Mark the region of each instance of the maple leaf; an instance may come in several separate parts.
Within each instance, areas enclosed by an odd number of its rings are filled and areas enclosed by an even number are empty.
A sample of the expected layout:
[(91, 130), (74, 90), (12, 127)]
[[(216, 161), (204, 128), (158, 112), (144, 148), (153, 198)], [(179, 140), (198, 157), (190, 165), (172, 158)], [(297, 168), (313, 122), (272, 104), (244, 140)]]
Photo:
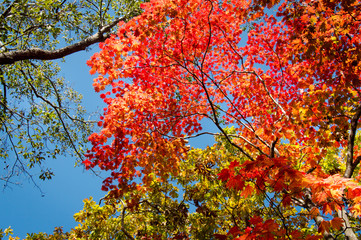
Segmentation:
[(238, 226), (235, 226), (233, 227), (228, 231), (227, 236), (231, 236), (234, 237), (241, 233), (241, 232)]
[(82, 162), (86, 168), (87, 169), (89, 169), (91, 165), (91, 162), (87, 159)]
[(330, 222), (328, 221), (322, 221), (318, 227), (318, 231), (321, 233), (329, 232), (331, 225), (330, 227)]
[(225, 181), (229, 181), (228, 180), (231, 176), (232, 175), (230, 170), (228, 169), (222, 169), (220, 173), (218, 173), (218, 179), (219, 179), (225, 182)]
[(240, 165), (238, 161), (232, 161), (229, 166), (229, 169), (232, 169)]
[[(93, 84), (95, 91), (105, 91), (99, 94), (107, 106), (99, 123), (100, 132), (89, 137), (92, 147), (87, 154), (88, 160), (83, 162), (87, 168), (99, 167), (103, 170), (111, 170), (112, 174), (103, 184), (105, 190), (112, 190), (117, 197), (137, 190), (137, 181), (142, 181), (145, 189), (151, 189), (153, 181), (162, 182), (177, 178), (179, 173), (184, 177), (201, 176), (205, 179), (215, 179), (217, 175), (223, 191), (229, 191), (249, 201), (247, 206), (259, 208), (251, 219), (244, 217), (233, 221), (252, 225), (240, 238), (269, 239), (285, 231), (295, 239), (315, 234), (316, 230), (290, 231), (283, 226), (277, 224), (279, 216), (263, 214), (285, 208), (285, 212), (293, 216), (292, 224), (311, 226), (314, 219), (320, 233), (325, 234), (340, 228), (342, 223), (337, 217), (329, 222), (320, 220), (323, 214), (331, 215), (344, 206), (344, 201), (348, 201), (350, 207), (344, 210), (357, 216), (361, 213), (360, 207), (361, 189), (353, 174), (359, 163), (352, 155), (358, 156), (360, 138), (355, 137), (361, 115), (360, 98), (361, 86), (360, 82), (361, 68), (358, 44), (361, 39), (361, 15), (358, 7), (345, 1), (336, 6), (334, 1), (283, 1), (253, 1), (153, 0), (142, 5), (144, 12), (138, 17), (120, 25), (117, 36), (112, 36), (100, 45), (101, 52), (93, 56), (89, 63), (92, 73), (99, 73)], [(211, 133), (201, 130), (206, 118), (220, 131), (214, 136), (218, 143), (218, 152), (210, 154), (209, 148), (200, 157), (189, 156), (190, 148), (186, 146), (185, 139)], [(207, 189), (210, 184), (199, 177), (195, 181)], [(186, 162), (196, 162), (195, 167), (182, 171)], [(268, 14), (266, 8), (276, 6), (274, 15)], [(304, 210), (309, 213), (308, 219), (297, 213)], [(241, 216), (249, 214), (245, 209), (237, 209)], [(190, 169), (196, 169), (196, 173), (189, 173)], [(226, 198), (220, 192), (219, 199)], [(204, 197), (198, 196), (197, 202)]]
[(254, 191), (254, 187), (250, 186), (252, 185), (248, 185), (242, 190), (241, 195), (242, 196), (246, 198), (248, 198)]
[(244, 183), (243, 178), (241, 175), (237, 175), (229, 178), (227, 183), (226, 186), (231, 189), (240, 190), (244, 188), (245, 181)]
[(290, 195), (286, 194), (283, 196), (282, 203), (284, 206), (289, 206), (291, 203), (292, 199)]
[(330, 223), (331, 227), (337, 230), (343, 229), (342, 228), (344, 224), (344, 220), (342, 218), (336, 217), (334, 218), (330, 221)]

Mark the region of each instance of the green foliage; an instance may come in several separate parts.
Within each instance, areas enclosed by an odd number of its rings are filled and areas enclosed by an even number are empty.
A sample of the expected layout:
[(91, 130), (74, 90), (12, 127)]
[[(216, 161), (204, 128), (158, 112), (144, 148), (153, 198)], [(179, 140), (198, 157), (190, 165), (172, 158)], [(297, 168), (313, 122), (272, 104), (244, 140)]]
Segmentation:
[[(87, 138), (93, 125), (87, 120), (88, 116), (81, 104), (82, 95), (71, 88), (69, 83), (59, 76), (60, 69), (56, 62), (49, 61), (25, 60), (6, 65), (0, 65), (0, 157), (3, 161), (0, 177), (5, 186), (14, 182), (17, 176), (24, 175), (28, 177), (36, 184), (35, 175), (42, 180), (51, 179), (54, 174), (53, 170), (46, 167), (45, 160), (57, 158), (62, 155), (75, 155), (80, 162), (86, 148)], [(2, 0), (0, 7), (0, 53), (9, 53), (15, 51), (37, 48), (47, 50), (55, 50), (78, 42), (94, 34), (120, 17), (127, 16), (131, 17), (139, 13), (139, 1), (129, 0), (121, 1), (76, 1), (24, 0), (14, 1)]]
[(5, 81), (1, 94), (1, 153), (0, 157), (4, 160), (5, 168), (1, 178), (7, 182), (11, 178), (20, 174), (27, 174), (31, 176), (29, 170), (36, 167), (40, 169), (39, 178), (43, 180), (50, 179), (53, 174), (51, 170), (43, 166), (44, 159), (56, 158), (60, 155), (68, 154), (73, 154), (80, 155), (85, 147), (85, 143), (91, 124), (85, 120), (85, 112), (81, 105), (81, 95), (70, 88), (65, 84), (63, 79), (57, 77), (59, 70), (52, 62), (35, 63), (33, 62), (21, 62), (3, 67), (3, 73), (2, 77)]
[(36, 47), (44, 49), (53, 49), (59, 46), (59, 43), (72, 43), (75, 41), (81, 40), (96, 32), (102, 27), (112, 22), (116, 18), (125, 14), (133, 14), (139, 3), (136, 1), (128, 0), (120, 2), (116, 1), (88, 1), (84, 0), (78, 1), (64, 1), (58, 0), (54, 1), (46, 0), (41, 0), (31, 1), (27, 0), (13, 1), (3, 0), (0, 7), (1, 17), (0, 28), (1, 26), (1, 34), (0, 39), (3, 44), (1, 48), (8, 50), (15, 49), (27, 49), (31, 47)]

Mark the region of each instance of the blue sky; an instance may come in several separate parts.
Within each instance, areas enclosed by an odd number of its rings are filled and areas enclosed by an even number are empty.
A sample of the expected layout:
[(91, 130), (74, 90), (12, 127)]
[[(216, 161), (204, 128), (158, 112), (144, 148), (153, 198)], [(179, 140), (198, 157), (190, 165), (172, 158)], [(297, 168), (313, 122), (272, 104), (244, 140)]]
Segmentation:
[[(37, 182), (45, 195), (43, 197), (39, 190), (34, 184), (24, 179), (21, 186), (11, 186), (5, 189), (0, 192), (0, 209), (1, 213), (0, 222), (0, 228), (5, 229), (10, 226), (14, 231), (14, 235), (24, 239), (27, 233), (37, 233), (41, 232), (52, 233), (55, 227), (63, 226), (64, 231), (68, 231), (77, 225), (73, 218), (74, 214), (83, 208), (83, 199), (91, 197), (97, 202), (106, 194), (101, 189), (102, 180), (90, 171), (85, 171), (82, 166), (74, 167), (75, 158), (65, 157), (60, 157), (57, 159), (48, 159), (46, 165), (54, 171), (55, 175), (52, 180), (44, 181), (38, 180)], [(76, 90), (83, 95), (83, 106), (90, 112), (95, 112), (101, 115), (104, 105), (97, 92), (96, 94), (92, 86), (94, 76), (89, 74), (89, 67), (85, 64), (89, 57), (99, 49), (95, 46), (92, 51), (87, 52), (83, 51), (67, 57), (65, 63), (60, 63), (61, 69), (60, 75)], [(213, 142), (213, 137), (205, 135), (190, 141), (191, 146), (196, 147), (204, 147)], [(204, 131), (215, 131), (210, 122), (204, 122)]]
[[(29, 182), (24, 178), (21, 186), (11, 186), (5, 189), (0, 192), (0, 209), (1, 213), (0, 222), (0, 228), (4, 229), (11, 226), (14, 231), (14, 235), (25, 239), (26, 233), (39, 232), (53, 233), (54, 227), (63, 226), (66, 232), (76, 225), (76, 223), (73, 218), (73, 214), (82, 209), (83, 205), (82, 200), (91, 196), (97, 201), (106, 194), (100, 190), (102, 180), (94, 175), (89, 171), (85, 171), (82, 166), (74, 167), (76, 159), (68, 157), (60, 157), (57, 159), (48, 159), (46, 164), (54, 170), (55, 175), (52, 180), (44, 181), (36, 180), (45, 195), (43, 198), (40, 191), (35, 187), (33, 183)], [(96, 112), (101, 113), (100, 109), (104, 107), (103, 102), (94, 91), (92, 87), (93, 76), (89, 75), (89, 69), (86, 64), (86, 60), (96, 51), (97, 47), (93, 47), (93, 51), (76, 53), (66, 58), (66, 63), (61, 63), (62, 70), (60, 74), (72, 87), (83, 95), (83, 106), (90, 112)]]

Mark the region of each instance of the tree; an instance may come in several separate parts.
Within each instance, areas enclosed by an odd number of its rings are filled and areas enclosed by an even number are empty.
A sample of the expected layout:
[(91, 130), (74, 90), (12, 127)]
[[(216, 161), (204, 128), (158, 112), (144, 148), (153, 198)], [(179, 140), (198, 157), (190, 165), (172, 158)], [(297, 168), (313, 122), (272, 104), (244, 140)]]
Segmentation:
[(56, 158), (60, 155), (71, 154), (82, 160), (92, 122), (88, 120), (81, 105), (82, 96), (71, 88), (66, 81), (58, 75), (60, 69), (54, 59), (60, 59), (78, 51), (85, 50), (91, 46), (108, 38), (119, 21), (129, 19), (139, 13), (139, 3), (135, 1), (91, 1), (83, 0), (79, 1), (17, 0), (11, 1), (3, 0), (0, 6), (0, 78), (1, 82), (0, 99), (1, 114), (0, 119), (1, 136), (0, 151), (0, 157), (4, 160), (3, 171), (0, 178), (7, 185), (15, 181), (10, 179), (24, 173), (34, 181), (32, 168), (40, 169), (39, 177), (44, 180), (52, 177), (53, 171), (44, 167), (44, 160), (48, 158)]
[[(228, 236), (237, 234), (244, 223), (250, 225), (258, 219), (252, 217), (252, 213), (256, 212), (277, 217), (272, 210), (272, 206), (265, 204), (268, 200), (266, 195), (250, 195), (246, 197), (238, 194), (237, 190), (224, 187), (222, 181), (217, 179), (217, 175), (233, 161), (239, 159), (238, 151), (226, 141), (224, 137), (216, 136), (216, 143), (211, 147), (204, 149), (190, 149), (187, 160), (180, 164), (180, 171), (178, 175), (172, 177), (172, 181), (158, 181), (155, 175), (151, 175), (152, 181), (147, 191), (139, 194), (137, 201), (132, 198), (136, 191), (125, 194), (121, 199), (104, 197), (105, 204), (102, 206), (90, 198), (84, 200), (84, 209), (74, 215), (74, 219), (80, 223), (69, 231), (64, 233), (58, 226), (52, 234), (40, 233), (28, 235), (26, 239), (130, 239), (188, 239), (224, 239)], [(299, 213), (295, 219), (294, 215), (297, 210), (293, 207), (289, 207), (283, 215), (293, 217), (291, 221), (297, 221), (299, 226), (303, 226), (301, 230), (305, 235), (315, 234), (318, 230), (307, 227), (308, 219), (307, 215)], [(273, 222), (269, 222), (265, 225), (271, 226)], [(233, 133), (231, 128), (226, 132)]]
[(108, 106), (98, 124), (103, 129), (98, 133), (93, 133), (89, 139), (93, 146), (83, 162), (88, 169), (97, 167), (112, 173), (103, 183), (103, 190), (110, 190), (109, 197), (117, 199), (131, 194), (127, 208), (138, 208), (142, 202), (142, 196), (151, 190), (154, 180), (166, 182), (182, 173), (181, 166), (190, 157), (186, 139), (205, 134), (216, 134), (202, 131), (202, 121), (211, 121), (228, 144), (234, 148), (238, 157), (220, 170), (218, 177), (227, 189), (232, 190), (246, 199), (263, 196), (262, 204), (269, 208), (270, 212), (252, 211), (249, 217), (238, 213), (239, 219), (230, 225), (217, 225), (214, 230), (218, 239), (227, 239), (225, 233), (217, 233), (217, 229), (228, 228), (235, 239), (333, 239), (341, 237), (356, 240), (359, 236), (358, 222), (361, 214), (359, 164), (360, 160), (357, 130), (361, 114), (360, 95), (360, 1), (307, 0), (303, 1), (242, 1), (184, 0), (160, 1), (155, 0), (142, 5), (144, 13), (119, 27), (118, 36), (113, 36), (100, 45), (102, 51), (94, 55), (88, 63), (92, 69), (91, 73), (99, 73), (93, 84), (96, 92), (105, 91), (100, 96)]

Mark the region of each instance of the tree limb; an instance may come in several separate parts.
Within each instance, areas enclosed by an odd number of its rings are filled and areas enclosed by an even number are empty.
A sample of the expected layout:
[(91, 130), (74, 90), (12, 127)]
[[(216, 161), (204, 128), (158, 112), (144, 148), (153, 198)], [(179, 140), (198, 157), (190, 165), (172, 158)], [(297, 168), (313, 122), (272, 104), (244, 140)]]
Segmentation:
[(15, 2), (14, 0), (7, 8), (0, 16), (0, 19), (5, 19), (9, 14)]
[[(301, 206), (305, 208), (309, 211), (310, 211), (316, 206), (312, 201), (312, 194), (310, 189), (308, 188), (307, 188), (304, 190), (305, 198), (304, 200), (298, 200), (302, 202), (302, 204)], [(328, 231), (324, 231), (323, 234), (324, 239), (327, 240), (333, 240), (335, 239), (333, 235), (333, 234)], [(318, 227), (324, 220), (324, 218), (319, 214), (313, 218)]]
[(52, 60), (61, 58), (76, 52), (84, 50), (88, 47), (95, 43), (101, 42), (106, 40), (110, 35), (110, 30), (117, 24), (121, 21), (124, 21), (129, 17), (127, 16), (116, 19), (111, 23), (103, 27), (99, 32), (80, 41), (71, 45), (59, 49), (53, 50), (46, 50), (38, 48), (33, 48), (22, 50), (17, 50), (8, 52), (4, 52), (0, 53), (0, 65), (12, 64), (19, 61), (32, 59), (37, 60)]
[(360, 105), (356, 108), (356, 112), (354, 115), (351, 120), (350, 132), (348, 137), (347, 156), (346, 165), (346, 169), (344, 175), (345, 178), (351, 178), (354, 171), (354, 170), (359, 162), (358, 162), (357, 158), (355, 162), (354, 163), (353, 157), (354, 149), (354, 145), (356, 134), (358, 122), (361, 116), (361, 105)]
[(134, 239), (126, 230), (124, 226), (124, 224), (125, 212), (128, 207), (126, 206), (122, 200), (121, 200), (123, 207), (122, 211), (121, 226), (121, 230), (129, 239), (134, 240)]
[[(347, 154), (346, 165), (346, 169), (344, 174), (343, 177), (347, 178), (351, 178), (355, 169), (359, 163), (360, 161), (360, 156), (358, 156), (354, 162), (353, 158), (354, 160), (354, 145), (357, 129), (358, 122), (361, 116), (361, 105), (360, 105), (356, 108), (356, 112), (354, 115), (351, 120), (350, 127), (350, 132), (348, 138)], [(343, 227), (345, 234), (346, 238), (352, 240), (357, 240), (357, 237), (351, 225), (345, 209), (343, 206), (337, 211), (338, 216), (344, 220)]]

